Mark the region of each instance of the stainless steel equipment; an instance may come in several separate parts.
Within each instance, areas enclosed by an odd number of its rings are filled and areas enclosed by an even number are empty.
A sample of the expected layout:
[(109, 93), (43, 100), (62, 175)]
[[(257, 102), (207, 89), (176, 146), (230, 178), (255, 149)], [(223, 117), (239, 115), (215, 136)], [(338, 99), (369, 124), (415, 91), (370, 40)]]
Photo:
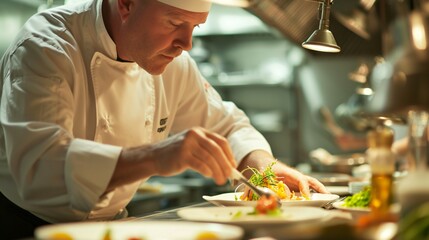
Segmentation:
[[(427, 138), (426, 129), (428, 125), (429, 97), (429, 55), (429, 4), (425, 1), (407, 1), (405, 6), (403, 2), (394, 2), (396, 7), (394, 11), (396, 17), (389, 26), (389, 31), (386, 31), (383, 41), (386, 46), (385, 62), (375, 67), (371, 78), (374, 92), (373, 96), (367, 105), (366, 111), (373, 116), (381, 116), (391, 118), (402, 118), (408, 121), (409, 129), (409, 135), (413, 157), (415, 161), (427, 163)], [(391, 9), (387, 4), (385, 10)]]
[[(374, 55), (380, 55), (382, 51), (381, 44), (381, 36), (380, 31), (376, 31), (379, 25), (378, 21), (379, 13), (378, 9), (379, 1), (377, 1), (367, 8), (367, 0), (335, 0), (331, 8), (331, 15), (329, 23), (329, 28), (335, 36), (336, 41), (341, 48), (340, 55), (363, 55), (367, 54)], [(319, 23), (315, 21), (318, 17), (317, 5), (313, 1), (291, 0), (246, 0), (249, 2), (247, 10), (280, 32), (289, 40), (300, 46), (303, 41), (317, 28)], [(368, 16), (371, 21), (368, 30), (370, 34), (369, 38), (363, 37), (343, 24), (340, 20), (339, 15), (351, 11), (360, 5), (364, 5), (368, 12)], [(308, 52), (313, 55), (326, 55), (326, 53), (321, 53), (313, 51)]]

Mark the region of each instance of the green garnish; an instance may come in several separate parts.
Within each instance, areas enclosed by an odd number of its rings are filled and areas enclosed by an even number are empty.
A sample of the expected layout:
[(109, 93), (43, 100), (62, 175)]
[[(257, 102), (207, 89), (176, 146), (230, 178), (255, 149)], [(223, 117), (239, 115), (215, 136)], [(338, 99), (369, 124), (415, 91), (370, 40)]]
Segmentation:
[(344, 202), (343, 206), (348, 207), (368, 207), (370, 202), (371, 194), (371, 187), (369, 186), (365, 186), (362, 190), (356, 193), (351, 196), (347, 197), (344, 201)]
[[(257, 169), (256, 168), (248, 167), (244, 170), (251, 170), (253, 173), (249, 180), (253, 185), (258, 186), (272, 188), (276, 188), (277, 186), (278, 181), (274, 172), (271, 167), (277, 162), (275, 161), (274, 161), (267, 166), (262, 173)], [(248, 199), (251, 200), (258, 200), (259, 198), (256, 194), (252, 194), (252, 199)]]
[(239, 211), (235, 213), (232, 217), (234, 219), (239, 218), (243, 215), (242, 211)]
[(269, 210), (268, 209), (266, 213), (261, 213), (256, 210), (256, 209), (252, 212), (251, 212), (246, 215), (260, 215), (277, 216), (281, 216), (282, 214), (282, 210), (280, 208), (276, 208), (276, 209)]

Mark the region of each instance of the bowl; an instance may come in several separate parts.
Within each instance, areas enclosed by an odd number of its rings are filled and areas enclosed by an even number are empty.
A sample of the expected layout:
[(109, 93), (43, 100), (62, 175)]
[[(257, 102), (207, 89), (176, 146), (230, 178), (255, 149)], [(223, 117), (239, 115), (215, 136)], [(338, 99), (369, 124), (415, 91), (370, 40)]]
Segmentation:
[(368, 163), (365, 153), (353, 153), (355, 154), (333, 155), (327, 155), (322, 158), (311, 156), (311, 162), (312, 170), (320, 172), (341, 173), (352, 175), (352, 171), (354, 167), (360, 166)]

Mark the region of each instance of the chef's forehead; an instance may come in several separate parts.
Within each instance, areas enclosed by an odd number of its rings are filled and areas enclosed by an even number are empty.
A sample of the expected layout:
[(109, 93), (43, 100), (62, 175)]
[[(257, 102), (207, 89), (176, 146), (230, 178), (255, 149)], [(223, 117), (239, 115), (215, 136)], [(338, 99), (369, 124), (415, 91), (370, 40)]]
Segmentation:
[(171, 6), (185, 10), (193, 12), (207, 12), (209, 11), (211, 6), (211, 2), (208, 0), (158, 0), (158, 1)]

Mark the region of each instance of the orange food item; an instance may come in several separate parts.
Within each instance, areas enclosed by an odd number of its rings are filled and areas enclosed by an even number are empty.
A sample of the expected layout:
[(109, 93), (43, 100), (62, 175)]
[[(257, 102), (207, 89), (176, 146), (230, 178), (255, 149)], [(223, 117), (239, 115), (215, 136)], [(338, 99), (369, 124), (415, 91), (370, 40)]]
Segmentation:
[(72, 236), (70, 234), (62, 232), (57, 232), (59, 233), (54, 233), (54, 234), (50, 236), (49, 240), (73, 240)]
[(207, 231), (199, 233), (196, 237), (196, 240), (218, 240), (220, 239), (218, 235), (215, 233)]
[(268, 197), (264, 195), (257, 201), (257, 206), (256, 204), (255, 210), (257, 214), (268, 214), (269, 212), (273, 212), (279, 209), (279, 206), (276, 198), (273, 196)]

